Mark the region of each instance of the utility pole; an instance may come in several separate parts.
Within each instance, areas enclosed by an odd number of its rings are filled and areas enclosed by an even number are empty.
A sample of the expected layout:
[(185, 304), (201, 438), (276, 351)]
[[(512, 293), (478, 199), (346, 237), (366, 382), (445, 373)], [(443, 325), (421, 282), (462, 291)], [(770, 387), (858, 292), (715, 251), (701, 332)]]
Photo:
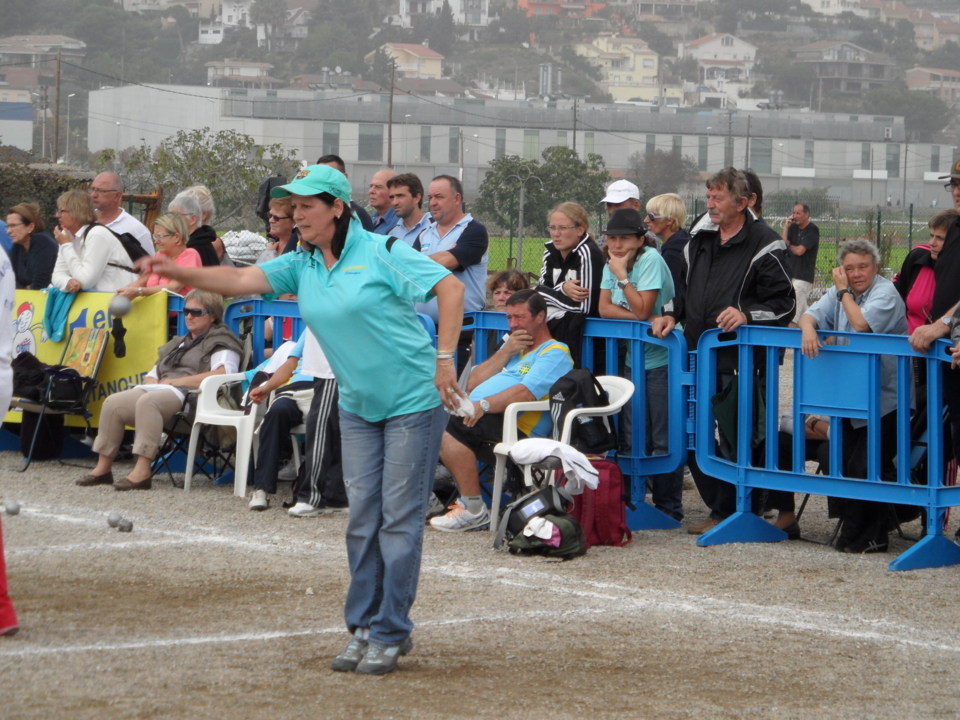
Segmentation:
[(906, 190), (907, 186), (908, 153), (909, 144), (905, 137), (904, 148), (902, 173), (903, 177), (902, 204), (905, 210), (907, 206)]
[(574, 97), (573, 102), (573, 131), (572, 148), (575, 155), (577, 154), (577, 99), (578, 98)]
[(390, 87), (390, 93), (388, 105), (388, 130), (387, 147), (388, 151), (387, 160), (387, 166), (393, 169), (393, 115), (394, 93), (396, 63), (396, 59), (392, 57), (391, 62)]
[(751, 129), (751, 123), (752, 117), (748, 115), (747, 120), (746, 140), (745, 147), (745, 154), (744, 167), (745, 169), (750, 167), (750, 151)]
[(56, 67), (55, 121), (54, 126), (53, 162), (57, 164), (59, 157), (60, 121), (61, 79), (61, 53), (62, 49), (58, 48)]

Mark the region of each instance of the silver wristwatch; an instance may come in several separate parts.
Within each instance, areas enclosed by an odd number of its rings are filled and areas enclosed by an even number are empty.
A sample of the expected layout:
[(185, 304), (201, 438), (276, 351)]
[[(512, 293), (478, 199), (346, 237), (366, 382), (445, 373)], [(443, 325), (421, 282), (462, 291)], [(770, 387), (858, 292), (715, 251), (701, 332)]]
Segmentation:
[(945, 324), (946, 326), (950, 327), (952, 324), (952, 316), (950, 315), (946, 315), (941, 317), (941, 322)]
[(630, 280), (629, 279), (626, 279), (622, 280), (618, 280), (617, 282), (617, 286), (620, 290), (624, 290), (626, 286), (632, 284)]
[(485, 414), (489, 413), (490, 409), (490, 405), (487, 399), (484, 398), (478, 401), (478, 404)]

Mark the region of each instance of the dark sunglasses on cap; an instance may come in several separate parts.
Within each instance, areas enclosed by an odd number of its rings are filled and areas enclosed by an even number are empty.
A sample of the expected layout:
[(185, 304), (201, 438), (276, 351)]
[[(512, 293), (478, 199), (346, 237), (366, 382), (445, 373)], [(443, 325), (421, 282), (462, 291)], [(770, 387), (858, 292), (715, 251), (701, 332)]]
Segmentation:
[(201, 308), (184, 308), (183, 311), (184, 315), (195, 317), (200, 317), (211, 314), (209, 310)]

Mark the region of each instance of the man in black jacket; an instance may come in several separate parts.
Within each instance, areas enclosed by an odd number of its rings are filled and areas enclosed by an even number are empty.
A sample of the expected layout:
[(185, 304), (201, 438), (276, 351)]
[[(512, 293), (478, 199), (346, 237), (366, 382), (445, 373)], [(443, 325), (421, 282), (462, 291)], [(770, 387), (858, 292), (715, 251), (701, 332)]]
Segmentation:
[[(682, 322), (689, 349), (695, 349), (700, 337), (706, 330), (717, 327), (728, 333), (745, 324), (786, 326), (794, 315), (795, 297), (790, 278), (784, 267), (785, 242), (768, 226), (756, 220), (748, 210), (749, 187), (743, 172), (727, 167), (707, 180), (707, 208), (711, 224), (695, 234), (684, 249), (683, 271), (674, 301), (664, 306), (664, 315), (653, 320), (653, 332), (661, 338)], [(706, 522), (688, 529), (693, 534), (701, 534), (735, 511), (736, 491), (733, 485), (702, 474), (691, 451), (689, 464), (701, 496), (712, 512)], [(736, 372), (736, 350), (718, 356), (718, 389), (730, 384)], [(754, 418), (754, 422), (763, 422), (763, 418)]]

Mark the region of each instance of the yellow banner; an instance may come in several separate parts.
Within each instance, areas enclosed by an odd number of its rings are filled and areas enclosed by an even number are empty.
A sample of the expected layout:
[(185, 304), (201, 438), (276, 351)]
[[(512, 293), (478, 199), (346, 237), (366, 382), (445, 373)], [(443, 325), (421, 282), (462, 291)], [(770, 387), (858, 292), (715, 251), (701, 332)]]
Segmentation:
[[(122, 359), (115, 356), (115, 339), (111, 334), (97, 378), (98, 382), (90, 407), (92, 425), (97, 426), (101, 404), (109, 394), (127, 389), (142, 382), (144, 376), (156, 362), (158, 348), (168, 340), (167, 293), (159, 293), (146, 297), (134, 299), (131, 313), (124, 317), (126, 354)], [(113, 319), (109, 311), (110, 300), (114, 297), (114, 293), (84, 292), (78, 293), (67, 314), (66, 329), (60, 342), (55, 342), (46, 334), (43, 321), (48, 293), (41, 291), (17, 290), (13, 321), (15, 326), (14, 355), (27, 351), (32, 353), (45, 363), (52, 365), (59, 364), (72, 329), (78, 327), (105, 328), (112, 331)], [(20, 422), (20, 411), (9, 411), (4, 422)], [(67, 424), (83, 425), (82, 419), (67, 416)]]

